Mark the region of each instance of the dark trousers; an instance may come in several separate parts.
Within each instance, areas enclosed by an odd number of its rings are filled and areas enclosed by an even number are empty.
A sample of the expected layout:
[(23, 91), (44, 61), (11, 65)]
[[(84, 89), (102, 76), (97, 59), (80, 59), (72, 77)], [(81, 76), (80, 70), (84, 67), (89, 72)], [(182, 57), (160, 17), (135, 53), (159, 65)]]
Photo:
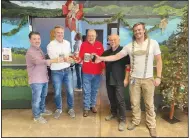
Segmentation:
[(82, 88), (82, 67), (81, 69), (82, 65), (80, 64), (75, 64), (75, 67), (77, 79), (77, 88), (80, 89)]
[(112, 116), (113, 115), (117, 116), (117, 110), (119, 113), (119, 119), (120, 121), (124, 121), (125, 123), (126, 119), (126, 109), (124, 95), (124, 88), (125, 90), (124, 86), (120, 85), (110, 85), (106, 84), (108, 96), (110, 103)]

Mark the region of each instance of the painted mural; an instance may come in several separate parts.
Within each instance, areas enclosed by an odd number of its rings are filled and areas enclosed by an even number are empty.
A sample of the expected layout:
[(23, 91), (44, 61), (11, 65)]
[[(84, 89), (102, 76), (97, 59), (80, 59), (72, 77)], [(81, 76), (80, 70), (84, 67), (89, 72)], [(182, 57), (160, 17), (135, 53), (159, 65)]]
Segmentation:
[[(148, 36), (153, 39), (157, 40), (159, 44), (162, 44), (169, 39), (169, 37), (178, 32), (178, 23), (179, 25), (181, 21), (181, 17), (179, 16), (171, 16), (167, 19), (168, 21), (166, 25), (166, 27), (163, 31), (161, 28), (158, 28), (148, 33)], [(136, 23), (139, 22), (144, 22), (146, 25), (146, 29), (148, 30), (152, 28), (157, 24), (159, 23), (160, 24), (161, 19), (159, 18), (147, 18), (149, 19), (144, 18), (140, 18), (138, 19), (128, 19), (128, 21), (131, 26)], [(120, 40), (121, 40), (120, 44), (123, 46), (124, 46), (130, 42), (132, 41), (132, 34), (133, 34), (131, 30), (130, 29), (126, 27), (121, 25), (119, 29), (120, 33)]]
[[(25, 56), (24, 58), (27, 49), (28, 49), (30, 45), (29, 44), (28, 33), (29, 35), (29, 24), (25, 24), (19, 31), (19, 32), (14, 35), (8, 36), (6, 36), (2, 35), (2, 48), (11, 48), (12, 52), (12, 62), (4, 62), (1, 64), (7, 64), (12, 65), (10, 64), (19, 65), (25, 64)], [(2, 33), (7, 32), (8, 32), (13, 29), (17, 27), (16, 25), (19, 23), (20, 19), (21, 18), (14, 19), (16, 18), (5, 18), (2, 23)]]
[[(181, 17), (183, 16), (183, 12), (184, 8), (188, 3), (187, 1), (153, 1), (149, 2), (123, 1), (112, 1), (108, 2), (92, 1), (83, 1), (77, 3), (82, 3), (84, 7), (83, 10), (85, 15), (93, 15), (100, 16), (107, 15), (114, 16), (108, 20), (104, 20), (98, 21), (97, 19), (91, 20), (83, 18), (78, 26), (79, 27), (77, 30), (84, 35), (86, 35), (86, 29), (91, 28), (96, 28), (101, 25), (102, 29), (106, 32), (103, 36), (105, 49), (107, 44), (107, 29), (107, 24), (115, 22), (119, 19), (123, 21), (120, 25), (119, 30), (120, 41), (121, 46), (124, 46), (130, 42), (132, 37), (132, 32), (131, 27), (137, 22), (145, 22), (147, 30), (149, 30), (149, 37), (154, 39), (158, 41), (161, 45), (165, 45), (167, 40), (177, 33), (178, 29), (178, 25), (181, 21)], [(25, 64), (25, 54), (29, 46), (29, 38), (28, 40), (29, 29), (28, 16), (31, 15), (32, 16), (49, 18), (61, 16), (63, 15), (61, 7), (65, 4), (66, 1), (14, 1), (2, 0), (2, 18), (3, 16), (2, 25), (2, 48), (12, 48), (12, 62), (2, 62), (2, 65), (17, 66)], [(73, 40), (75, 33), (71, 32), (71, 42)], [(10, 86), (11, 85), (3, 84), (6, 86)], [(51, 39), (47, 37), (48, 41)], [(7, 74), (3, 74), (3, 76)]]

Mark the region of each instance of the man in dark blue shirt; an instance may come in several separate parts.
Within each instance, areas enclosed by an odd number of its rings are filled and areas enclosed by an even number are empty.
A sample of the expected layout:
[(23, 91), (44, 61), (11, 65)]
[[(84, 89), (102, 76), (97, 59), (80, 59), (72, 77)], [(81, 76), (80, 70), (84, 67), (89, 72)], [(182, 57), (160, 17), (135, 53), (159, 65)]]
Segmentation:
[[(116, 117), (117, 117), (117, 110), (119, 113), (119, 125), (118, 129), (119, 131), (123, 131), (126, 127), (126, 110), (124, 94), (125, 87), (124, 86), (125, 72), (127, 72), (126, 70), (126, 66), (130, 64), (130, 60), (129, 56), (127, 56), (117, 61), (111, 62), (105, 62), (106, 66), (106, 84), (108, 96), (110, 102), (111, 108), (111, 114), (104, 119), (107, 121), (111, 120)], [(122, 49), (123, 48), (119, 45), (120, 41), (119, 36), (115, 34), (109, 36), (109, 41), (111, 48), (106, 51), (101, 55), (103, 56), (107, 56), (114, 55), (121, 51)]]

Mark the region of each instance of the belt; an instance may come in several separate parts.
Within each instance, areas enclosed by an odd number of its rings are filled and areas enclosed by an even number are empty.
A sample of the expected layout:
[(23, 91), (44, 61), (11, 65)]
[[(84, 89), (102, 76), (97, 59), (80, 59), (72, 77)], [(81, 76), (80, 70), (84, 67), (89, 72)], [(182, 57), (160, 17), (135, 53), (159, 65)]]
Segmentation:
[(66, 68), (58, 70), (56, 71), (67, 71), (71, 68), (69, 67)]

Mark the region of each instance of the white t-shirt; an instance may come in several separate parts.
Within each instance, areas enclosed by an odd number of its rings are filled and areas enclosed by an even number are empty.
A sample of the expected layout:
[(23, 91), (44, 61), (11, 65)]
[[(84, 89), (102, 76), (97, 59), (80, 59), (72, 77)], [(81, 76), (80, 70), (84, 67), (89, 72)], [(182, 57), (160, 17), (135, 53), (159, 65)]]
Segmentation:
[[(155, 40), (150, 39), (150, 43), (148, 59), (147, 64), (147, 69), (146, 73), (145, 78), (148, 78), (153, 77), (153, 66), (154, 56), (157, 55), (161, 54), (160, 48), (158, 42)], [(140, 78), (144, 78), (145, 63), (146, 55), (146, 54), (144, 55), (134, 55), (134, 69), (131, 76), (133, 77)], [(122, 48), (124, 49), (122, 49), (120, 52), (122, 55), (126, 55), (129, 54), (130, 57), (131, 69), (132, 67), (133, 60), (132, 55), (132, 42)], [(134, 52), (137, 51), (142, 50), (146, 51), (148, 43), (148, 39), (146, 39), (143, 43), (142, 45), (137, 44), (135, 40), (134, 45)]]
[[(53, 59), (59, 57), (60, 54), (65, 54), (63, 55), (68, 56), (71, 52), (70, 42), (66, 40), (62, 40), (64, 41), (61, 43), (56, 40), (54, 40), (50, 42), (47, 47), (47, 51), (50, 58), (51, 59)], [(62, 63), (52, 63), (50, 67), (51, 70), (60, 70), (66, 68), (70, 66), (70, 63), (64, 62)]]

